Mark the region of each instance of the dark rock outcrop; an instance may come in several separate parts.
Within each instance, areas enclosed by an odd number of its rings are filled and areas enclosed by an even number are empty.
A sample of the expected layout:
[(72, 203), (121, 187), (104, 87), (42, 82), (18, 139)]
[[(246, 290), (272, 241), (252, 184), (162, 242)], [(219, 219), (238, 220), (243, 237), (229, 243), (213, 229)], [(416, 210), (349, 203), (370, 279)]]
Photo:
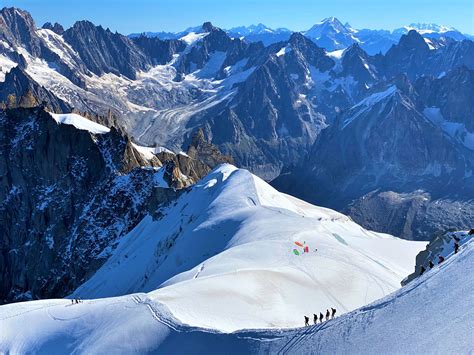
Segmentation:
[(53, 24), (49, 22), (46, 22), (42, 27), (43, 29), (47, 29), (52, 31), (59, 35), (61, 35), (64, 33), (64, 29), (62, 25), (56, 22), (53, 26)]
[[(171, 154), (165, 161), (165, 156), (149, 158), (140, 154), (122, 131), (112, 128), (109, 133), (94, 134), (67, 124), (59, 124), (46, 112), (40, 108), (20, 109), (1, 111), (0, 119), (0, 302), (7, 302), (48, 297), (63, 297), (89, 277), (105, 262), (120, 238), (130, 230), (148, 213), (153, 214), (157, 208), (172, 202), (181, 192), (180, 188), (186, 187), (195, 182), (210, 170), (210, 166), (187, 157)], [(156, 183), (157, 168), (165, 164), (165, 178), (173, 189), (166, 188)]]
[(4, 83), (0, 83), (0, 102), (3, 102), (7, 106), (13, 104), (13, 107), (34, 107), (39, 105), (43, 105), (51, 111), (56, 112), (69, 112), (71, 108), (68, 104), (43, 87), (38, 84), (23, 70), (18, 66), (13, 68), (6, 74)]

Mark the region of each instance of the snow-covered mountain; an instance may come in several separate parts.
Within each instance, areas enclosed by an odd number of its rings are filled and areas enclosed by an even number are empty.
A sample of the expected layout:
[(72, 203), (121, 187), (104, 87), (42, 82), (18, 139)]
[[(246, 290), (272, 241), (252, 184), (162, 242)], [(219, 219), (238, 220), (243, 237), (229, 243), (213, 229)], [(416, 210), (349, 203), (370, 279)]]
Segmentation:
[[(121, 241), (111, 258), (86, 282), (75, 291), (72, 296), (94, 298), (115, 296), (138, 292), (149, 292), (161, 287), (154, 295), (165, 302), (170, 309), (185, 318), (191, 315), (197, 303), (215, 312), (228, 315), (218, 329), (229, 331), (251, 327), (290, 326), (297, 325), (301, 319), (290, 320), (290, 314), (308, 312), (310, 307), (327, 308), (334, 302), (342, 314), (397, 289), (403, 275), (413, 267), (414, 257), (425, 243), (414, 243), (363, 230), (348, 218), (334, 211), (316, 207), (278, 192), (260, 179), (246, 171), (237, 169), (230, 165), (222, 165), (193, 187), (170, 207), (160, 209), (161, 219), (155, 220), (147, 216)], [(201, 316), (184, 322), (204, 327), (213, 326)], [(309, 253), (294, 254), (294, 249), (302, 251), (296, 242), (309, 245)], [(251, 306), (239, 305), (242, 297), (254, 299)], [(226, 297), (210, 301), (212, 295), (225, 293)], [(253, 313), (258, 311), (260, 321), (252, 318)], [(227, 307), (230, 301), (235, 307)]]
[[(425, 243), (405, 241), (388, 235), (366, 231), (348, 218), (334, 211), (314, 206), (278, 192), (262, 180), (248, 172), (229, 165), (221, 165), (170, 204), (150, 211), (129, 233), (121, 238), (108, 261), (70, 296), (85, 299), (118, 296), (123, 297), (87, 301), (83, 304), (72, 305), (69, 300), (22, 304), (18, 306), (24, 313), (26, 307), (41, 308), (37, 314), (50, 314), (52, 323), (46, 323), (31, 312), (30, 331), (36, 328), (34, 318), (47, 329), (44, 340), (33, 337), (29, 339), (47, 347), (54, 335), (65, 331), (59, 319), (69, 319), (65, 312), (71, 311), (71, 318), (77, 319), (92, 306), (97, 317), (107, 323), (110, 316), (101, 310), (104, 304), (117, 304), (125, 313), (119, 312), (126, 328), (135, 323), (133, 313), (147, 324), (156, 317), (163, 320), (226, 333), (251, 328), (288, 328), (301, 326), (302, 315), (333, 307), (343, 314), (389, 294), (400, 287), (400, 282), (414, 266), (415, 255), (424, 247)], [(1, 344), (12, 350), (17, 348), (9, 338), (9, 331), (14, 329), (16, 309), (5, 306), (0, 308), (0, 320), (8, 331), (2, 333)], [(18, 344), (18, 351), (27, 351), (32, 344), (24, 337)], [(64, 343), (54, 342), (58, 346), (66, 346), (75, 336), (74, 330)], [(91, 322), (86, 333), (94, 332), (95, 325)], [(296, 242), (309, 246), (306, 253)]]
[(257, 42), (261, 41), (265, 46), (282, 41), (287, 41), (290, 37), (293, 31), (286, 28), (279, 28), (273, 29), (261, 23), (257, 25), (243, 26), (236, 27), (226, 30), (229, 36), (236, 38), (243, 38), (247, 41), (252, 42)]
[[(473, 280), (467, 272), (472, 266), (474, 256), (472, 239), (463, 246), (459, 252), (398, 291), (378, 301), (329, 321), (303, 328), (299, 323), (295, 329), (244, 330), (230, 333), (218, 331), (220, 324), (242, 321), (231, 312), (233, 307), (213, 308), (212, 304), (219, 301), (222, 293), (210, 299), (211, 306), (203, 309), (199, 301), (193, 305), (192, 319), (181, 319), (176, 307), (167, 308), (167, 304), (173, 304), (173, 294), (160, 298), (161, 291), (110, 298), (87, 300), (75, 305), (68, 300), (47, 300), (15, 304), (0, 307), (0, 321), (4, 327), (0, 337), (0, 350), (7, 352), (95, 352), (151, 352), (165, 354), (176, 353), (177, 349), (197, 354), (218, 353), (238, 354), (245, 353), (292, 353), (296, 354), (326, 352), (336, 353), (373, 351), (379, 353), (417, 353), (426, 351), (427, 347), (433, 352), (448, 352), (465, 353), (472, 350), (472, 344), (469, 340), (474, 327), (472, 310), (474, 305), (470, 290), (474, 287)], [(202, 323), (205, 319), (214, 326), (210, 329), (197, 327), (192, 323), (196, 320)], [(242, 306), (238, 304), (239, 309), (253, 307), (249, 299), (243, 299)], [(254, 320), (266, 309), (260, 309), (250, 317)], [(289, 315), (303, 322), (302, 313)], [(181, 294), (180, 299), (194, 298), (194, 293), (189, 295)], [(186, 281), (191, 286), (199, 281), (199, 274), (197, 279)], [(253, 293), (265, 292), (263, 289), (252, 288)], [(443, 325), (443, 338), (439, 332), (439, 324)], [(219, 290), (225, 290), (227, 285), (220, 283)], [(319, 310), (311, 308), (308, 315)], [(449, 307), (449, 317), (445, 312)], [(297, 287), (293, 282), (291, 288)]]
[[(422, 126), (439, 131), (428, 145), (444, 147), (453, 145), (453, 159), (462, 161), (467, 154), (467, 165), (449, 163), (455, 170), (443, 170), (451, 186), (463, 186), (470, 176), (470, 163), (472, 95), (470, 71), (474, 69), (474, 46), (472, 41), (426, 38), (413, 30), (404, 35), (382, 55), (372, 56), (365, 51), (363, 39), (343, 49), (328, 52), (300, 33), (292, 33), (288, 40), (268, 45), (234, 37), (209, 23), (189, 29), (174, 39), (164, 40), (142, 36), (131, 38), (81, 20), (66, 30), (58, 24), (49, 24), (39, 30), (27, 12), (12, 7), (1, 10), (0, 53), (1, 68), (0, 101), (3, 107), (32, 107), (43, 103), (52, 112), (88, 112), (90, 116), (116, 117), (116, 122), (141, 146), (163, 146), (173, 151), (186, 150), (197, 131), (201, 130), (206, 141), (210, 141), (226, 154), (231, 155), (237, 165), (248, 169), (268, 181), (290, 170), (294, 172), (292, 181), (280, 187), (287, 189), (309, 186), (318, 179), (313, 162), (322, 158), (316, 143), (322, 131), (333, 132), (340, 137), (326, 141), (332, 145), (323, 151), (338, 151), (342, 135), (336, 128), (339, 120), (349, 118), (348, 113), (370, 106), (372, 95), (385, 92), (399, 76), (400, 89), (416, 90), (409, 98), (412, 108), (394, 111), (392, 122), (403, 121), (405, 135), (413, 137), (423, 136), (419, 125), (410, 123), (428, 119)], [(396, 173), (397, 184), (402, 180), (407, 189), (391, 191), (402, 197), (424, 188), (434, 179), (439, 160), (431, 148), (423, 154), (429, 167), (423, 174)], [(377, 160), (378, 170), (371, 171), (372, 190), (353, 188), (352, 199), (336, 207), (347, 212), (349, 204), (362, 205), (371, 199), (358, 200), (380, 187), (389, 185), (388, 177), (375, 172), (397, 170), (384, 160)], [(396, 214), (397, 218), (382, 227), (367, 204), (359, 221), (366, 226), (406, 237), (419, 233), (409, 223), (404, 230), (403, 214)], [(454, 207), (430, 213), (419, 223), (445, 227), (467, 228), (469, 220)], [(358, 38), (360, 31), (331, 17), (314, 28), (313, 33), (337, 31), (347, 38)], [(452, 198), (453, 191), (441, 190), (437, 188), (422, 192), (437, 196), (436, 200), (459, 202), (469, 211), (473, 197), (470, 193)], [(408, 154), (419, 152), (420, 144), (408, 144), (394, 151), (393, 162), (405, 161)], [(341, 159), (344, 163), (331, 173), (353, 171), (356, 182), (367, 178), (360, 170), (352, 170), (352, 161)], [(318, 203), (337, 201), (348, 196), (328, 197), (336, 191), (351, 190), (349, 185), (341, 189), (331, 189)], [(371, 143), (365, 140), (364, 129), (354, 139), (358, 146)], [(361, 122), (378, 122), (379, 112), (369, 109), (371, 118)], [(321, 189), (315, 185), (310, 194), (321, 194)], [(381, 131), (366, 128), (377, 137)], [(252, 30), (266, 32), (262, 25)], [(378, 198), (376, 203), (383, 205), (385, 200)], [(443, 90), (453, 94), (444, 96)]]
[(354, 35), (356, 31), (349, 26), (344, 26), (336, 17), (331, 17), (325, 19), (311, 27), (310, 29), (304, 32), (304, 35), (312, 39), (319, 46), (324, 48), (328, 51), (332, 51), (346, 48), (352, 45), (352, 44), (360, 42)]
[[(397, 43), (400, 39), (402, 35), (407, 34), (410, 30), (414, 30), (420, 33), (425, 38), (443, 39), (450, 38), (459, 41), (467, 39), (473, 40), (474, 36), (462, 33), (455, 28), (436, 24), (415, 23), (392, 30), (360, 29), (355, 29), (348, 23), (343, 24), (340, 20), (335, 17), (329, 17), (317, 23), (307, 30), (301, 32), (313, 40), (317, 45), (323, 47), (328, 51), (332, 51), (346, 48), (357, 42), (368, 54), (373, 55), (380, 53), (385, 54), (391, 46)], [(271, 28), (261, 23), (256, 25), (239, 26), (224, 30), (230, 37), (244, 39), (249, 42), (261, 42), (266, 46), (282, 41), (287, 41), (294, 31), (286, 28)], [(134, 33), (129, 35), (130, 38), (136, 38), (142, 36), (159, 38), (163, 40), (178, 39), (192, 32), (200, 32), (200, 26), (196, 26), (179, 32), (152, 32)], [(52, 26), (48, 23), (48, 28)]]

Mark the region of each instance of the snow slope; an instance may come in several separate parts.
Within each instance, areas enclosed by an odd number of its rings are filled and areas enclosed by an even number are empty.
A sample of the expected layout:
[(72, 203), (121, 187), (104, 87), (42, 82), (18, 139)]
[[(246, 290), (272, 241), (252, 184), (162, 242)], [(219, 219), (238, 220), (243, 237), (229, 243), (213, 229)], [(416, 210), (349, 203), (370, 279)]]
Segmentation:
[[(401, 240), (390, 236), (366, 231), (345, 216), (331, 210), (316, 207), (276, 191), (262, 180), (245, 171), (229, 165), (222, 165), (186, 193), (174, 205), (159, 211), (164, 216), (156, 221), (148, 215), (122, 240), (112, 256), (88, 281), (77, 289), (73, 296), (85, 298), (109, 297), (138, 292), (150, 292), (150, 298), (167, 306), (173, 315), (185, 323), (226, 332), (249, 328), (293, 327), (300, 324), (302, 314), (335, 306), (341, 313), (352, 310), (399, 289), (400, 282), (413, 268), (416, 254), (425, 247), (424, 243)], [(311, 252), (297, 256), (293, 254), (296, 241), (307, 242)]]
[(272, 343), (266, 350), (270, 352), (280, 351), (297, 354), (319, 353), (342, 354), (360, 354), (364, 353), (377, 354), (461, 354), (474, 353), (474, 279), (470, 271), (474, 266), (474, 243), (472, 239), (462, 247), (459, 254), (452, 256), (441, 265), (434, 268), (393, 294), (347, 315), (306, 330), (296, 331), (291, 335)]
[(82, 304), (72, 305), (69, 300), (49, 300), (12, 304), (0, 307), (0, 352), (23, 353), (29, 352), (53, 354), (58, 353), (141, 353), (173, 354), (180, 353), (205, 354), (279, 353), (302, 354), (314, 353), (355, 354), (361, 353), (368, 354), (471, 353), (474, 349), (472, 336), (474, 328), (474, 299), (472, 293), (474, 280), (469, 272), (474, 265), (474, 245), (472, 240), (461, 247), (460, 252), (398, 291), (381, 300), (333, 320), (307, 328), (284, 330), (249, 330), (226, 334), (184, 325), (172, 316), (164, 306), (152, 301), (145, 293), (98, 300), (85, 300)]
[(110, 129), (104, 126), (90, 120), (77, 114), (72, 113), (66, 114), (61, 114), (49, 113), (55, 120), (59, 124), (65, 124), (72, 125), (80, 130), (86, 130), (94, 134), (100, 134), (109, 133)]

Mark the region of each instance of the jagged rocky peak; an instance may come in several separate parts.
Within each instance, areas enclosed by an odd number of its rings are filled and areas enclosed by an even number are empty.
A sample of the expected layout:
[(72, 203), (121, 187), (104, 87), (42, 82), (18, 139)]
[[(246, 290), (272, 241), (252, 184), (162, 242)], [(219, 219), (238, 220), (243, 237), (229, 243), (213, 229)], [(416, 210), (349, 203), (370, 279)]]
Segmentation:
[(232, 43), (232, 40), (225, 31), (217, 27), (213, 26), (211, 22), (205, 22), (202, 27), (204, 32), (209, 32), (209, 34), (204, 38), (203, 42), (208, 48), (208, 52), (219, 51), (227, 51), (229, 47)]
[(293, 32), (290, 37), (289, 42), (289, 43), (294, 44), (302, 43), (306, 43), (307, 39), (306, 38), (301, 32)]
[(38, 57), (41, 52), (41, 44), (35, 33), (36, 27), (33, 19), (28, 12), (14, 7), (9, 8), (5, 7), (0, 12), (0, 38), (13, 46), (23, 46), (33, 55)]
[(141, 36), (133, 37), (132, 40), (150, 59), (154, 65), (158, 64), (162, 65), (168, 63), (172, 59), (174, 54), (182, 52), (186, 47), (186, 43), (181, 40), (172, 39), (168, 40), (162, 40), (157, 37), (149, 37), (144, 34), (139, 35)]
[(109, 29), (105, 29), (101, 26), (96, 26), (89, 21), (82, 20), (77, 22), (70, 28), (64, 32), (63, 37), (79, 54), (81, 58), (89, 70), (98, 75), (106, 73), (113, 73), (117, 75), (121, 74), (131, 79), (136, 79), (136, 70), (145, 70), (150, 62), (149, 58), (146, 57), (134, 43), (131, 39), (118, 33), (112, 33)]
[(42, 27), (43, 29), (47, 29), (52, 31), (59, 35), (62, 35), (64, 32), (65, 31), (62, 25), (56, 22), (55, 21), (54, 25), (50, 22), (46, 22)]
[(213, 26), (211, 22), (207, 21), (209, 22), (204, 22), (202, 26), (202, 30), (205, 32), (210, 32), (222, 30), (220, 28)]
[(404, 49), (410, 49), (415, 48), (419, 50), (429, 51), (429, 47), (422, 36), (415, 30), (410, 30), (407, 34), (402, 36), (400, 39), (398, 46)]
[(223, 155), (217, 147), (206, 139), (203, 128), (199, 128), (193, 136), (192, 141), (187, 151), (188, 156), (194, 159), (202, 161), (212, 168), (216, 166), (221, 163), (227, 163), (234, 164), (233, 158), (227, 155)]
[(288, 44), (291, 48), (291, 49), (301, 53), (302, 54), (293, 59), (300, 61), (305, 60), (309, 64), (314, 66), (323, 72), (328, 70), (334, 66), (335, 62), (325, 54), (325, 51), (316, 44), (301, 33), (299, 32), (294, 32), (290, 37)]

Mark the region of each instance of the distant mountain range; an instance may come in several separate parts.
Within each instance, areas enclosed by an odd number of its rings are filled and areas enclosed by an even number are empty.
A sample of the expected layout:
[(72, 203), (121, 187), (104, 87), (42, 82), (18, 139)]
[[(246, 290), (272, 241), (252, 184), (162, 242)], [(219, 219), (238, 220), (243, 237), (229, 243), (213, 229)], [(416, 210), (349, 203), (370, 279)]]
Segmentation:
[[(330, 51), (346, 48), (352, 44), (357, 43), (369, 54), (373, 55), (379, 53), (384, 54), (393, 44), (397, 43), (402, 35), (406, 34), (411, 30), (415, 30), (420, 33), (423, 37), (439, 39), (443, 37), (459, 40), (468, 39), (472, 40), (474, 36), (468, 34), (464, 34), (454, 28), (435, 24), (415, 23), (395, 29), (392, 31), (384, 30), (362, 29), (354, 29), (347, 23), (343, 24), (336, 17), (331, 17), (323, 20), (302, 33), (313, 41), (318, 45)], [(269, 45), (281, 41), (287, 41), (294, 31), (286, 28), (279, 28), (273, 29), (261, 23), (257, 25), (240, 26), (224, 30), (230, 37), (245, 39), (250, 42), (256, 42), (260, 41), (265, 45)], [(199, 26), (197, 27), (192, 27), (180, 32), (154, 32), (134, 33), (129, 35), (130, 39), (143, 35), (150, 37), (156, 37), (162, 39), (178, 39), (191, 32), (199, 32)]]

